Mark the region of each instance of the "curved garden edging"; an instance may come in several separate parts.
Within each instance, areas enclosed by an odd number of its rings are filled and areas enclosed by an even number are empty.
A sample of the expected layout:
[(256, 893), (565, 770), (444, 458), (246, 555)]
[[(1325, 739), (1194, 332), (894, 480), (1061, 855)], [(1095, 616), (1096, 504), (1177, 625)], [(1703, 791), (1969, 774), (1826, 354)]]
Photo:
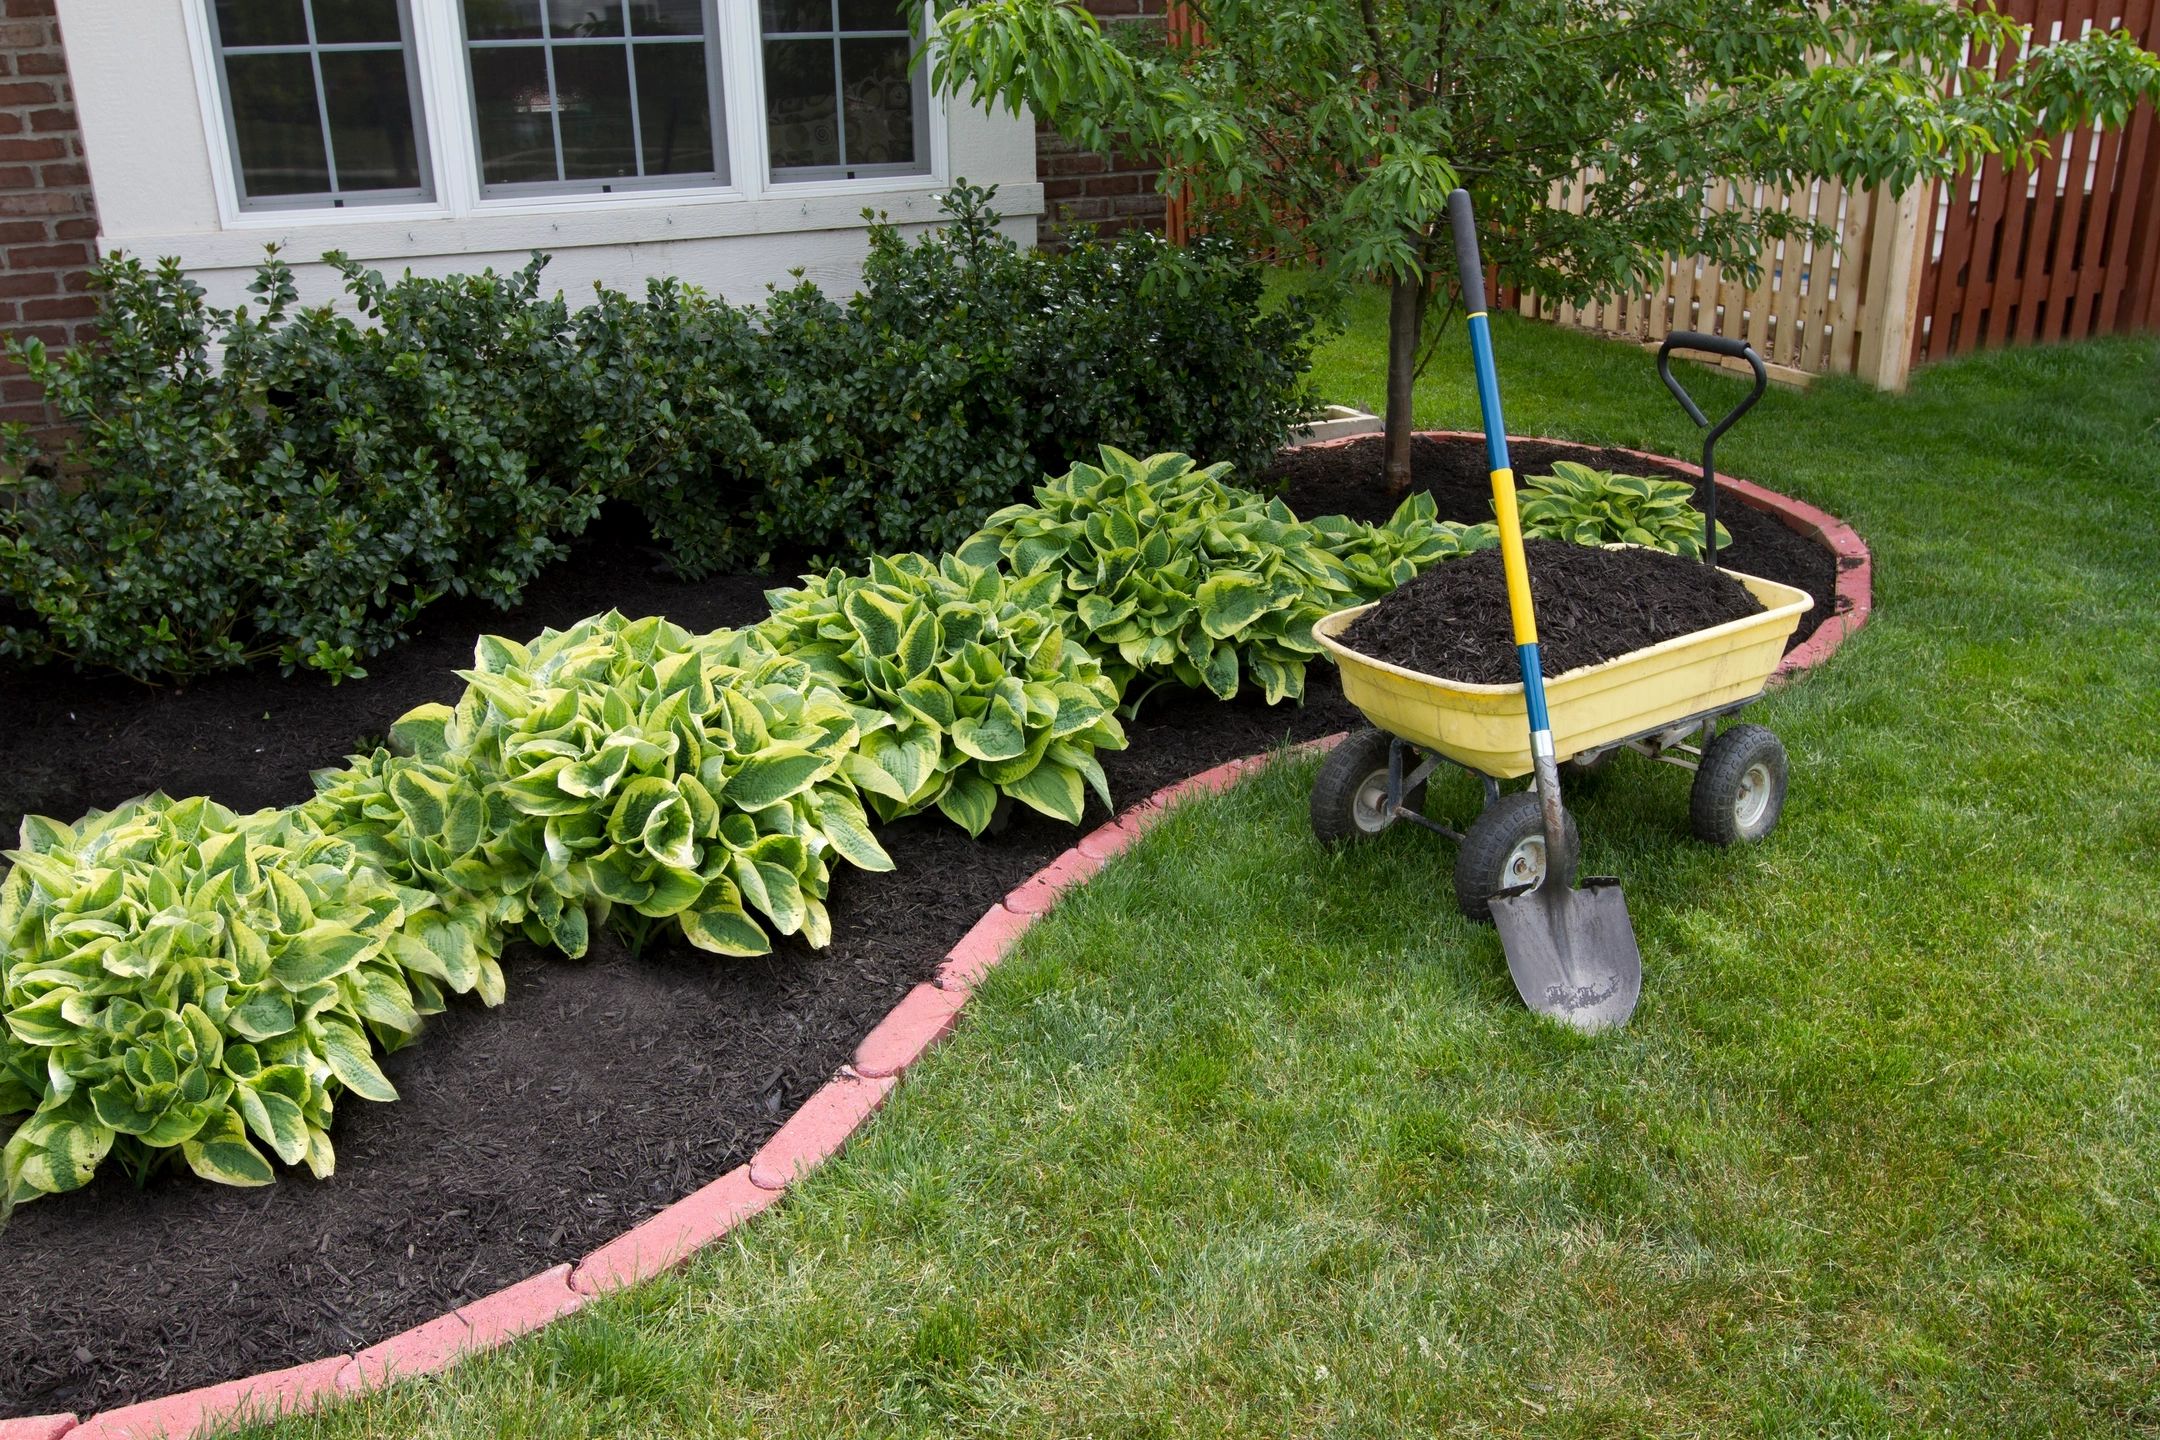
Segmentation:
[[(580, 1309), (595, 1297), (663, 1273), (774, 1203), (788, 1186), (836, 1152), (895, 1088), (902, 1072), (952, 1029), (971, 991), (1066, 889), (1083, 882), (1142, 835), (1169, 805), (1190, 795), (1219, 792), (1274, 758), (1261, 754), (1226, 762), (1156, 791), (1090, 833), (995, 903), (950, 951), (932, 980), (916, 986), (860, 1041), (853, 1061), (811, 1096), (749, 1160), (572, 1263), (560, 1264), (364, 1349), (110, 1410), (84, 1421), (69, 1413), (0, 1420), (0, 1440), (175, 1440), (252, 1417), (298, 1413), (402, 1380), (434, 1373)], [(1772, 683), (1820, 664), (1868, 619), (1872, 606), (1870, 553), (1853, 528), (1825, 511), (1747, 481), (1719, 476), (1718, 485), (1740, 502), (1771, 514), (1835, 552), (1840, 562), (1832, 612), (1812, 637), (1785, 657)], [(1325, 751), (1344, 737), (1341, 733), (1291, 747), (1291, 755)], [(1648, 452), (1628, 450), (1643, 459), (1700, 473), (1699, 467)], [(1420, 432), (1445, 439), (1475, 438), (1469, 431)], [(1354, 436), (1313, 443), (1328, 448), (1368, 437)]]

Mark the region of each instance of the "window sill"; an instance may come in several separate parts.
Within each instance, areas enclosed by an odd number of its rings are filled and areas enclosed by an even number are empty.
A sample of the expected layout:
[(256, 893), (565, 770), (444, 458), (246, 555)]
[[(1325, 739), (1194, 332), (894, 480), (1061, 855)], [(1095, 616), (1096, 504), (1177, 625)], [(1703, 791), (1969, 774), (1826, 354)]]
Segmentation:
[[(99, 248), (155, 257), (175, 256), (189, 269), (251, 267), (260, 261), (266, 244), (277, 243), (293, 263), (306, 263), (328, 250), (340, 250), (363, 262), (410, 260), (433, 256), (571, 249), (864, 228), (864, 206), (885, 212), (896, 224), (920, 224), (938, 221), (945, 186), (910, 176), (897, 188), (889, 181), (821, 183), (798, 194), (781, 185), (753, 199), (733, 190), (630, 197), (618, 195), (484, 202), (466, 215), (454, 215), (438, 207), (399, 206), (394, 212), (250, 212), (225, 229), (201, 232), (100, 235)], [(1002, 185), (996, 207), (1003, 216), (1022, 218), (1043, 214), (1042, 186), (1036, 183)]]

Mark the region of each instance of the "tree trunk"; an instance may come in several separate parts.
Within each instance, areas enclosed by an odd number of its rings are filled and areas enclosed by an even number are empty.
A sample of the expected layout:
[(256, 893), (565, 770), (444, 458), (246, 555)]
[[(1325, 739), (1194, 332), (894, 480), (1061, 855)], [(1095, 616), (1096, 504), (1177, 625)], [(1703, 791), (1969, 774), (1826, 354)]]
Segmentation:
[(1406, 279), (1398, 277), (1392, 282), (1388, 337), (1388, 365), (1384, 444), (1384, 480), (1388, 496), (1402, 496), (1410, 487), (1413, 384), (1425, 306), (1423, 278)]

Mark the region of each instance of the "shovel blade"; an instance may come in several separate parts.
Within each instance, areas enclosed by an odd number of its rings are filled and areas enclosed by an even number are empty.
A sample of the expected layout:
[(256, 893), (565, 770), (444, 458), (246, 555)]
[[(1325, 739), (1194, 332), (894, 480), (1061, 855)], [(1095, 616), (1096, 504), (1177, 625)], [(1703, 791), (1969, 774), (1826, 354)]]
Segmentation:
[(1516, 988), (1529, 1009), (1588, 1033), (1625, 1025), (1636, 1006), (1641, 988), (1640, 952), (1617, 879), (1587, 876), (1579, 889), (1553, 882), (1496, 895), (1489, 904)]

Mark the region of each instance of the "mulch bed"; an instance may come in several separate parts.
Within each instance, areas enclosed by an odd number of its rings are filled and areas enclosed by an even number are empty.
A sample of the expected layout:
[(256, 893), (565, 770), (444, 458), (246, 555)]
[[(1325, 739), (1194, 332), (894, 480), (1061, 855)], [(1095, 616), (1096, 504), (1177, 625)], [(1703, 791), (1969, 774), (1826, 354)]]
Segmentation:
[[(121, 1175), (21, 1207), (0, 1235), (0, 1418), (67, 1409), (85, 1413), (365, 1346), (591, 1249), (746, 1160), (995, 901), (1083, 833), (1021, 809), (1004, 835), (975, 842), (936, 815), (889, 826), (883, 837), (898, 866), (886, 875), (839, 871), (832, 892), (833, 945), (819, 952), (785, 941), (770, 957), (734, 961), (658, 944), (636, 959), (605, 935), (580, 962), (524, 947), (508, 955), (509, 997), (496, 1009), (459, 1001), (384, 1066), (403, 1097), (391, 1105), (342, 1100), (334, 1132), (339, 1171), (321, 1183), (296, 1170), (265, 1190), (234, 1190), (171, 1172), (139, 1192)], [(478, 631), (524, 636), (610, 607), (708, 629), (762, 618), (768, 577), (725, 577), (694, 585), (667, 578), (633, 532), (618, 526), (589, 538), (511, 613), (438, 607), (408, 644), (368, 662), (369, 677), (333, 688), (314, 679), (230, 674), (176, 692), (54, 674), (0, 676), (9, 714), (0, 731), (0, 831), (10, 845), (23, 810), (68, 818), (158, 787), (247, 809), (305, 799), (311, 770), (336, 761), (416, 703), (454, 698)], [(1354, 720), (1326, 666), (1314, 667), (1309, 703), (1300, 708), (1159, 692), (1130, 727), (1131, 748), (1102, 758), (1121, 804), (1229, 758), (1340, 730)]]
[[(1760, 613), (1763, 607), (1741, 583), (1705, 564), (1650, 550), (1606, 550), (1550, 539), (1531, 539), (1524, 546), (1544, 672), (1553, 677), (1655, 644)], [(1472, 684), (1508, 684), (1520, 679), (1501, 551), (1491, 548), (1430, 569), (1394, 591), (1342, 633), (1343, 642), (1362, 654), (1429, 675)]]
[[(0, 1267), (12, 1303), (0, 1307), (0, 1418), (58, 1410), (92, 1411), (361, 1347), (591, 1249), (749, 1157), (998, 898), (1073, 842), (1077, 832), (1022, 809), (1004, 835), (976, 842), (933, 815), (890, 827), (883, 837), (898, 866), (892, 874), (839, 873), (832, 893), (833, 945), (819, 952), (786, 941), (768, 958), (729, 961), (662, 944), (635, 958), (602, 934), (582, 961), (514, 947), (501, 1008), (460, 1001), (384, 1065), (403, 1097), (389, 1106), (346, 1099), (335, 1123), (338, 1175), (320, 1183), (297, 1171), (266, 1190), (232, 1190), (172, 1172), (139, 1191), (120, 1175), (21, 1208), (0, 1235)], [(434, 608), (402, 647), (368, 662), (369, 677), (333, 688), (316, 678), (238, 673), (172, 691), (50, 672), (0, 675), (0, 837), (11, 839), (25, 811), (70, 818), (156, 788), (249, 809), (305, 799), (311, 771), (374, 743), (407, 708), (456, 696), (478, 632), (525, 636), (612, 607), (706, 629), (761, 619), (769, 576), (674, 580), (632, 523), (603, 521), (509, 613), (450, 603)], [(1130, 727), (1131, 749), (1102, 759), (1123, 802), (1219, 762), (1355, 723), (1328, 667), (1314, 666), (1302, 708), (1160, 692)], [(1296, 512), (1384, 519), (1394, 504), (1377, 496), (1378, 442), (1289, 454), (1273, 469)], [(1769, 517), (1728, 504), (1732, 567), (1831, 595), (1835, 561)], [(1416, 474), (1448, 518), (1487, 519), (1481, 446), (1421, 439)], [(1642, 462), (1569, 447), (1522, 445), (1518, 471), (1557, 456), (1641, 472)]]
[[(1721, 495), (1717, 515), (1733, 538), (1717, 556), (1721, 566), (1802, 589), (1816, 600), (1787, 642), (1788, 652), (1806, 640), (1832, 612), (1839, 562), (1827, 548), (1787, 527), (1782, 520)], [(1281, 486), (1284, 500), (1300, 517), (1339, 513), (1371, 522), (1386, 521), (1400, 500), (1381, 494), (1382, 450), (1377, 435), (1334, 447), (1286, 451), (1267, 472), (1266, 481)], [(1413, 489), (1431, 492), (1441, 518), (1475, 523), (1492, 519), (1491, 494), (1482, 439), (1418, 436), (1412, 444)], [(1547, 473), (1553, 460), (1570, 460), (1611, 471), (1674, 478), (1694, 485), (1700, 509), (1702, 484), (1693, 473), (1655, 464), (1619, 450), (1535, 440), (1511, 443), (1511, 460), (1518, 477)]]

